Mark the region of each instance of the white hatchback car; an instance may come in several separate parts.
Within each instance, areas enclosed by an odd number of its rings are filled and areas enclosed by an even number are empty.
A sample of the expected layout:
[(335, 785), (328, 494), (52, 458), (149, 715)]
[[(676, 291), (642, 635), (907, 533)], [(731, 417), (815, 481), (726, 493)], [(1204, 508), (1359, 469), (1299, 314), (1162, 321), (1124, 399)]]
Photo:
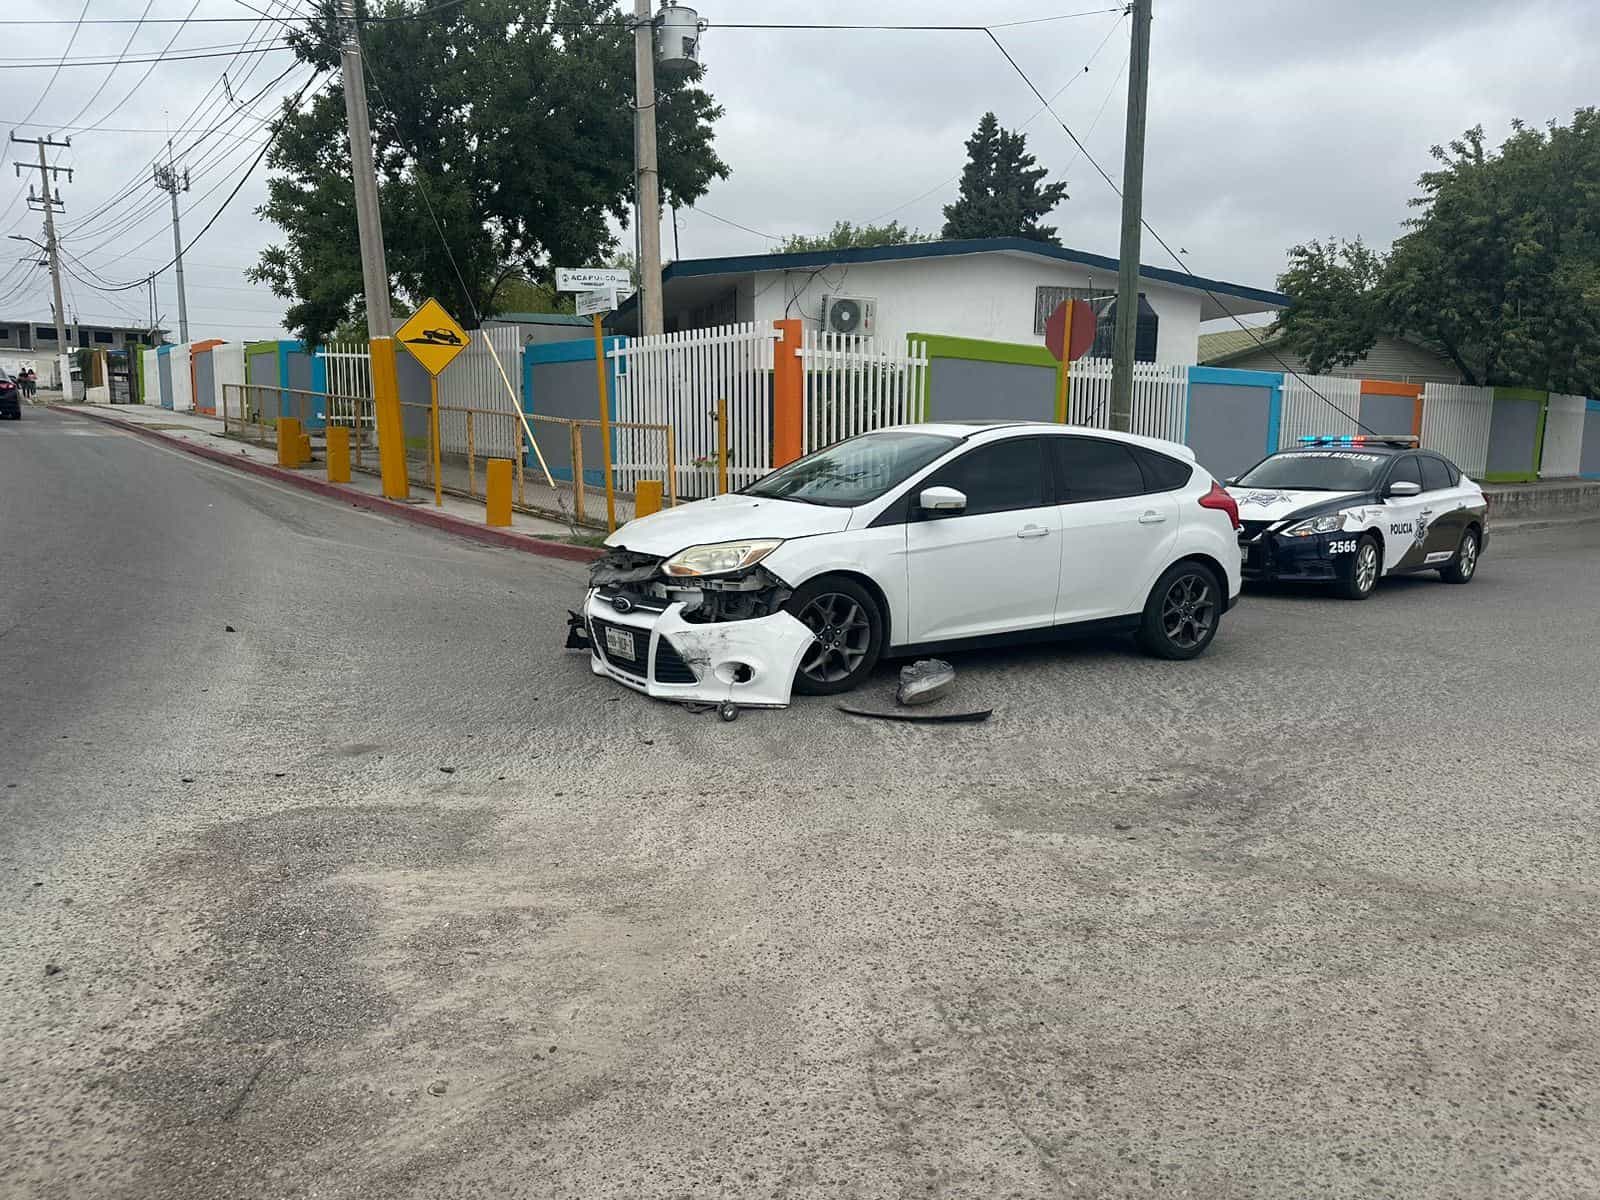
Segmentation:
[(793, 689), (812, 694), (842, 692), (865, 680), (879, 659), (1090, 632), (1129, 631), (1153, 655), (1190, 659), (1207, 647), (1242, 587), (1237, 506), (1184, 445), (1062, 424), (996, 423), (919, 423), (851, 438), (787, 465), (748, 488), (637, 519), (614, 532), (593, 570), (584, 612), (594, 671), (657, 698), (751, 706), (785, 706)]

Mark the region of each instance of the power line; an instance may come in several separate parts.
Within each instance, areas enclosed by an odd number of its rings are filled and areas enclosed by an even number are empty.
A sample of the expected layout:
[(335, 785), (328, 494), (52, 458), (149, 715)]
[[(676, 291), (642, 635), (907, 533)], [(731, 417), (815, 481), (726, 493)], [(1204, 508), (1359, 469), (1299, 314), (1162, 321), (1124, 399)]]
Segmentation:
[[(31, 118), (39, 109), (48, 95), (60, 73), (59, 65), (43, 90), (24, 118), (25, 121)], [(92, 0), (85, 0), (83, 7), (76, 21), (64, 55), (69, 53), (83, 27), (85, 17)], [(16, 65), (24, 66), (45, 65), (49, 64), (29, 64), (25, 63)]]
[[(150, 57), (130, 58), (124, 60), (105, 58), (65, 59), (43, 62), (15, 62), (7, 64), (6, 70), (55, 68), (59, 70), (68, 67), (89, 67), (114, 65), (121, 61), (135, 64), (185, 61), (223, 57), (245, 53), (266, 53), (293, 49), (292, 43), (286, 41), (251, 50), (239, 45), (229, 44), (193, 48), (196, 52), (187, 51), (175, 54), (162, 54)], [(31, 118), (38, 105), (27, 115)]]
[(750, 227), (719, 215), (696, 205), (692, 204), (685, 206), (687, 211), (707, 216), (722, 223), (772, 241), (782, 241), (783, 239), (775, 235), (756, 230)]
[[(1265, 350), (1281, 367), (1327, 405), (1368, 433), (1376, 432), (1326, 396), (1290, 365), (1268, 344), (1261, 341), (1250, 327), (1245, 325), (1212, 290), (1202, 284), (1198, 287), (1224, 314), (1249, 335), (1258, 347)], [(1120, 199), (1121, 190), (1078, 137), (1052, 109), (1051, 114), (1067, 135)], [(1200, 278), (1143, 216), (1139, 223), (1168, 254), (1182, 271), (1193, 279)], [(991, 30), (985, 29), (985, 33), (1028, 87), (1043, 102), (1043, 95)]]
[(132, 47), (140, 32), (144, 18), (153, 6), (156, 0), (148, 0), (139, 20), (130, 33), (117, 60), (100, 84), (70, 120), (69, 124), (76, 123), (92, 106), (115, 76)]
[[(124, 96), (94, 123), (86, 127), (85, 131), (94, 130), (127, 103), (154, 71), (157, 64), (152, 62), (146, 70)], [(179, 25), (160, 53), (165, 54), (171, 49), (183, 32), (183, 26)], [(189, 17), (198, 9), (201, 0), (196, 0), (189, 11)]]

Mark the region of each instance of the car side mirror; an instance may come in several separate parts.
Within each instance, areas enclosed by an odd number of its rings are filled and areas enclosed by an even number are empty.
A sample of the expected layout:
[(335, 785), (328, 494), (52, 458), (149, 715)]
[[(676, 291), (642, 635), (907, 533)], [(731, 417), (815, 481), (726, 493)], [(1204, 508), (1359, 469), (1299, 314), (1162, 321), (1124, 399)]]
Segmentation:
[(933, 486), (922, 489), (918, 498), (918, 506), (925, 512), (938, 516), (956, 515), (964, 511), (967, 505), (967, 496), (957, 489), (945, 486)]
[(1397, 481), (1389, 486), (1386, 495), (1396, 497), (1414, 497), (1420, 494), (1422, 490), (1420, 484), (1410, 481)]
[(1238, 477), (1228, 477), (1222, 481), (1223, 487), (1232, 487), (1238, 484)]

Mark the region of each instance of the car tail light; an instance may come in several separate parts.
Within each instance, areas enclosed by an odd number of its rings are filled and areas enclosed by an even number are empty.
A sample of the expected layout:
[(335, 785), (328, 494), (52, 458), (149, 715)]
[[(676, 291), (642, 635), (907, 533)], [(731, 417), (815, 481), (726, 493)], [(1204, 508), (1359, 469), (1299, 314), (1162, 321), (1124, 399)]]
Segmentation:
[(1226, 512), (1235, 530), (1242, 528), (1237, 502), (1221, 485), (1213, 481), (1211, 489), (1198, 500), (1201, 507)]

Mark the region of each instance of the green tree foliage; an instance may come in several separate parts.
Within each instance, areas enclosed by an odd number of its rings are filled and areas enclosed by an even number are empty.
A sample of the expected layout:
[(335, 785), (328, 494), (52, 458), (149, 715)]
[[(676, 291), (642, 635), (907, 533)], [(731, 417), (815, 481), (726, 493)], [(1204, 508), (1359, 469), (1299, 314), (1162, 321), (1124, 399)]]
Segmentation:
[[(362, 39), (388, 264), (399, 300), (411, 306), (433, 295), (466, 324), (501, 306), (498, 290), (510, 279), (549, 285), (555, 265), (595, 262), (615, 246), (607, 219), (626, 224), (630, 217), (633, 173), (632, 40), (615, 0), (470, 0), (420, 15), (422, 0), (367, 0), (363, 15), (413, 18), (363, 24)], [(268, 164), (274, 171), (260, 215), (280, 227), (284, 238), (264, 252), (251, 275), (288, 301), (287, 326), (314, 343), (344, 322), (365, 319), (342, 84), (337, 81), (300, 105), (286, 104)], [(668, 201), (689, 204), (728, 170), (712, 149), (712, 124), (723, 111), (698, 84), (697, 69), (658, 77), (657, 112), (661, 179)], [(308, 29), (290, 37), (302, 62), (337, 73), (341, 37), (332, 0), (322, 0)]]
[(944, 239), (1020, 237), (1059, 245), (1056, 228), (1038, 224), (1067, 196), (1065, 183), (1042, 183), (1047, 173), (1026, 150), (1026, 136), (1021, 132), (1003, 130), (993, 112), (985, 113), (973, 135), (965, 142), (969, 158), (961, 176), (958, 200), (945, 208)]
[(1353, 363), (1374, 344), (1382, 325), (1377, 289), (1384, 266), (1384, 257), (1366, 246), (1359, 238), (1350, 243), (1331, 238), (1326, 242), (1316, 240), (1290, 248), (1288, 269), (1277, 279), (1279, 289), (1293, 298), (1293, 304), (1277, 321), (1276, 328), (1313, 373), (1323, 373), (1333, 366)]
[(896, 221), (881, 225), (866, 224), (858, 226), (848, 221), (840, 221), (835, 224), (829, 233), (820, 235), (793, 234), (784, 239), (777, 248), (780, 253), (791, 253), (908, 244), (936, 240), (933, 235), (906, 228)]
[[(1470, 383), (1529, 386), (1589, 395), (1600, 389), (1600, 110), (1578, 109), (1571, 124), (1534, 129), (1518, 121), (1498, 151), (1487, 148), (1481, 126), (1431, 153), (1440, 166), (1419, 177), (1420, 195), (1410, 202), (1418, 211), (1381, 265), (1374, 283), (1363, 272), (1316, 271), (1316, 256), (1301, 262), (1292, 250), (1290, 268), (1279, 283), (1295, 300), (1281, 322), (1297, 352), (1320, 348), (1333, 361), (1348, 361), (1368, 348), (1379, 331), (1439, 346)], [(1312, 285), (1304, 297), (1295, 289), (1303, 282)], [(1370, 321), (1361, 316), (1369, 305), (1376, 311)]]

